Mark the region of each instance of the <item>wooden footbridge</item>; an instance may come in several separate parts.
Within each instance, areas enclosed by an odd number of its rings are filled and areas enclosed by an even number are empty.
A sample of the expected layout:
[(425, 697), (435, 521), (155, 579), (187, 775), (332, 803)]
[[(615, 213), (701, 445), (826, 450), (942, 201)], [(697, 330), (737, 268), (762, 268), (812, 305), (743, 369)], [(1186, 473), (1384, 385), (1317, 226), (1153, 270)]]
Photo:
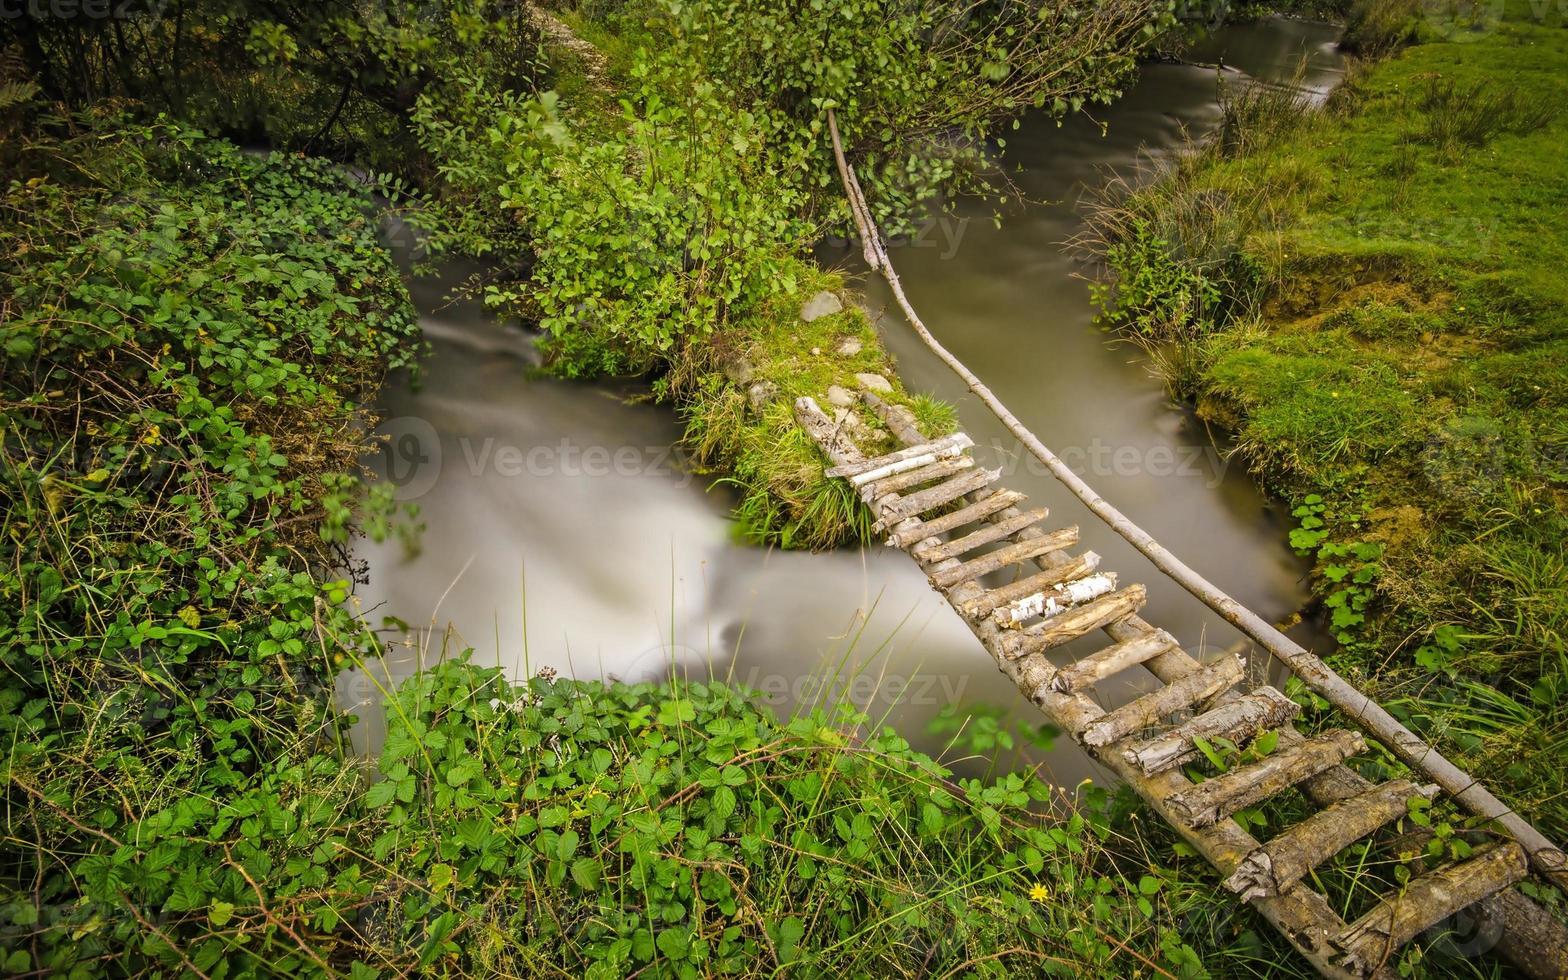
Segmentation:
[[(827, 475), (847, 481), (874, 515), (876, 529), (914, 560), (1024, 696), (1132, 789), (1214, 867), (1237, 898), (1250, 903), (1324, 976), (1392, 978), (1401, 947), (1466, 909), (1498, 938), (1493, 950), (1531, 977), (1568, 977), (1568, 929), (1514, 886), (1533, 874), (1561, 888), (1568, 884), (1564, 853), (1477, 783), (1322, 663), (1176, 559), (1080, 481), (930, 335), (904, 295), (843, 152), (831, 112), (829, 126), (844, 186), (872, 268), (883, 272), (913, 328), (1098, 517), (1151, 558), (1163, 573), (1214, 608), (1340, 710), (1345, 726), (1308, 736), (1292, 727), (1298, 705), (1274, 686), (1254, 682), (1234, 652), (1203, 662), (1183, 650), (1175, 637), (1138, 616), (1148, 594), (1144, 585), (1121, 583), (1092, 551), (1081, 551), (1078, 527), (1046, 529), (1046, 508), (1026, 508), (1025, 495), (996, 485), (999, 474), (977, 466), (964, 433), (927, 439), (908, 412), (864, 391), (859, 397), (904, 447), (872, 458), (848, 435), (842, 411), (832, 418), (809, 396), (795, 403), (796, 419), (829, 461)], [(1419, 805), (1445, 794), (1487, 823), (1468, 858), (1440, 863), (1410, 862), (1412, 876), (1349, 922), (1314, 885), (1313, 871), (1362, 839), (1386, 833)], [(1238, 811), (1298, 791), (1316, 812), (1262, 842), (1232, 818)], [(1210, 778), (1193, 778), (1202, 742), (1249, 746), (1266, 737), (1273, 749)], [(1368, 751), (1368, 740), (1378, 741), (1409, 768), (1411, 778), (1372, 783), (1345, 763)], [(1132, 671), (1145, 672), (1159, 683), (1152, 692), (1112, 706), (1096, 693), (1105, 680)], [(1061, 646), (1098, 631), (1107, 635), (1107, 646), (1075, 661), (1059, 664)], [(1400, 849), (1422, 851), (1428, 839), (1406, 827)]]

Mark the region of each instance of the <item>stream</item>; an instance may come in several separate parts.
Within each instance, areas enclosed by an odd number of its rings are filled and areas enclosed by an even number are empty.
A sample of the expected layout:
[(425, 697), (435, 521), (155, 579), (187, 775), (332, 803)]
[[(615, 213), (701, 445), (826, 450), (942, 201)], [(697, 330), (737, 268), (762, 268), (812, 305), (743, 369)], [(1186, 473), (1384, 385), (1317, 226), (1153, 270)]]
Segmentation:
[[(950, 703), (1002, 705), (1028, 721), (1032, 711), (908, 558), (882, 546), (824, 554), (769, 551), (735, 543), (727, 516), (732, 497), (681, 465), (678, 422), (669, 409), (631, 400), (642, 392), (558, 381), (538, 375), (532, 337), (471, 303), (443, 299), (474, 267), (449, 262), (442, 274), (411, 284), (431, 351), (418, 386), (388, 383), (379, 405), (389, 443), (377, 464), (426, 523), (417, 554), (393, 540), (355, 543), (370, 578), (358, 598), (372, 624), (394, 615), (412, 629), (374, 674), (351, 670), (339, 679), (339, 700), (360, 715), (354, 738), (366, 750), (380, 741), (380, 687), (471, 646), (473, 660), (521, 677), (547, 667), (576, 677), (728, 679), (757, 689), (780, 709), (848, 696), (925, 751), (942, 756), (947, 741), (925, 734), (928, 722)], [(1303, 567), (1286, 546), (1287, 518), (1259, 494), (1239, 463), (1226, 460), (1192, 413), (1171, 404), (1135, 348), (1116, 344), (1095, 325), (1083, 268), (1062, 245), (1079, 228), (1074, 202), (1107, 166), (1127, 172), (1142, 155), (1167, 155), (1218, 120), (1216, 72), (1186, 65), (1152, 64), (1114, 107), (1063, 124), (1033, 116), (1007, 135), (1006, 163), (1031, 205), (1006, 211), (999, 229), (984, 206), (965, 203), (890, 253), (913, 303), (938, 338), (973, 369), (1020, 418), (1106, 497), (1204, 575), (1270, 620), (1285, 619), (1304, 602)], [(896, 314), (878, 321), (907, 386), (956, 403), (982, 465), (1004, 469), (1003, 483), (1052, 508), (1050, 527), (1076, 523), (1105, 568), (1151, 587), (1145, 618), (1169, 630), (1194, 653), (1231, 645), (1238, 635), (1079, 506), (924, 347)], [(1192, 54), (1264, 80), (1287, 82), (1306, 57), (1305, 85), (1325, 94), (1342, 73), (1332, 26), (1272, 18), (1221, 30)], [(1060, 738), (1053, 749), (1022, 756), (1058, 786), (1102, 773), (1069, 741)], [(856, 276), (873, 314), (892, 306), (881, 279)], [(818, 256), (856, 273), (852, 251), (825, 247)], [(1065, 657), (1088, 653), (1106, 641), (1091, 636), (1065, 649)], [(945, 756), (961, 772), (984, 765)]]

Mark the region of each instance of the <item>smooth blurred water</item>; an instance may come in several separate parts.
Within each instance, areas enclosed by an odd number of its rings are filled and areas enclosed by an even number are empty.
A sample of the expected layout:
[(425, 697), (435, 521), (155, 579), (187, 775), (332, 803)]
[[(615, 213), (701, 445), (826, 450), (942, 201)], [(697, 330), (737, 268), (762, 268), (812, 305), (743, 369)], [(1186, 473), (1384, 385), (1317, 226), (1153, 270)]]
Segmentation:
[[(446, 305), (442, 297), (472, 269), (453, 264), (439, 280), (417, 280), (413, 290), (432, 349), (419, 390), (391, 383), (380, 402), (391, 441), (379, 465), (421, 509), (426, 526), (419, 555), (409, 557), (397, 541), (356, 545), (370, 576), (359, 597), (372, 620), (391, 614), (416, 628), (387, 661), (394, 678), (463, 648), (519, 677), (548, 666), (581, 677), (653, 678), (677, 669), (746, 682), (785, 707), (824, 696), (824, 675), (833, 695), (849, 695), (933, 754), (944, 746), (922, 732), (946, 703), (981, 701), (1031, 711), (907, 557), (881, 547), (827, 554), (781, 553), (734, 544), (726, 516), (733, 499), (707, 475), (693, 475), (671, 449), (679, 430), (671, 411), (636, 400), (646, 394), (537, 377), (531, 338), (469, 303)], [(1086, 283), (1063, 244), (1079, 227), (1073, 202), (1104, 168), (1130, 169), (1142, 153), (1165, 155), (1218, 118), (1216, 72), (1177, 65), (1151, 65), (1125, 99), (1093, 120), (1028, 119), (1008, 139), (1006, 158), (1031, 205), (1013, 209), (997, 229), (984, 209), (966, 203), (925, 237), (891, 252), (911, 298), (932, 330), (1038, 434), (1116, 504), (1186, 560), (1268, 618), (1285, 618), (1302, 603), (1301, 568), (1284, 544), (1285, 523), (1186, 411), (1171, 406), (1134, 349), (1114, 345), (1093, 324)], [(955, 402), (985, 464), (1007, 469), (1004, 482), (1053, 508), (1052, 524), (1078, 523), (1107, 568), (1151, 587), (1146, 615), (1194, 649), (1230, 645), (1235, 632), (1159, 574), (1049, 479), (895, 316), (880, 325), (908, 386)], [(1195, 54), (1273, 80), (1290, 79), (1303, 55), (1309, 58), (1308, 85), (1325, 92), (1340, 72), (1331, 27), (1272, 19), (1220, 32)], [(377, 688), (356, 671), (339, 682), (344, 702), (361, 705), (360, 743), (373, 744), (380, 731)], [(1063, 740), (1037, 761), (1057, 783), (1070, 786), (1097, 769)], [(865, 281), (865, 304), (875, 312), (890, 304), (879, 279)], [(1086, 637), (1079, 655), (1104, 641)]]

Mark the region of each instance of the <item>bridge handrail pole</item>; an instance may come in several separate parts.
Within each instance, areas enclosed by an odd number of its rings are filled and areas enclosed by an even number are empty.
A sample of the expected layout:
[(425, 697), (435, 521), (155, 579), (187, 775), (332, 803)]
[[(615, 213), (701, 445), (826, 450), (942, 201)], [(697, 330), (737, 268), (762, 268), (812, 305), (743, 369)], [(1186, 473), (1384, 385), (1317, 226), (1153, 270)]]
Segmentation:
[(1162, 572), (1280, 660), (1313, 691), (1360, 724), (1410, 767), (1423, 773), (1474, 814), (1496, 822), (1523, 846), (1536, 870), (1559, 887), (1568, 888), (1568, 855), (1476, 780), (1419, 737), (1317, 657), (1190, 567), (1096, 492), (1016, 418), (992, 391), (930, 333), (906, 296), (886, 252), (856, 177), (846, 160), (833, 108), (826, 113), (835, 159), (870, 266), (881, 272), (906, 318), (925, 345), (945, 363), (1035, 457), (1094, 514), (1137, 549)]

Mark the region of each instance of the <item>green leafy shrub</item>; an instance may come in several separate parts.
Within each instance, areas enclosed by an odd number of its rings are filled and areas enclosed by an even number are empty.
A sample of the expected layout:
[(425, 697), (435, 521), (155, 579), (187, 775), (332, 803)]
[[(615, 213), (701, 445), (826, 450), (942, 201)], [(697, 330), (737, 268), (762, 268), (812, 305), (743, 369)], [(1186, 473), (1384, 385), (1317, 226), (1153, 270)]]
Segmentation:
[(417, 116), (449, 180), (485, 186), (528, 233), (532, 263), (527, 283), (492, 286), (485, 297), (492, 305), (522, 309), (548, 333), (548, 349), (559, 372), (574, 377), (648, 369), (761, 305), (774, 290), (790, 291), (788, 255), (811, 238), (811, 228), (799, 218), (804, 199), (783, 175), (802, 167), (801, 149), (775, 147), (754, 115), (725, 103), (714, 86), (668, 58), (642, 62), (641, 88), (607, 133), (593, 137), (577, 132), (561, 115), (553, 92), (529, 99), (474, 90), (460, 114), (468, 125), (451, 126), (452, 105), (425, 101)]
[(1114, 0), (1049, 4), (1019, 0), (984, 5), (908, 4), (876, 0), (821, 0), (808, 4), (782, 5), (751, 0), (699, 0), (663, 4), (673, 36), (746, 104), (773, 107), (782, 138), (816, 144), (812, 181), (836, 200), (838, 179), (824, 145), (823, 110), (835, 106), (846, 143), (856, 154), (873, 212), (886, 232), (898, 234), (920, 216), (922, 204), (942, 191), (980, 191), (988, 187), (990, 150), (1006, 144), (995, 131), (1026, 110), (1043, 108), (1059, 116), (1112, 100), (1136, 64), (1137, 55), (1169, 21), (1171, 5), (1160, 0)]
[[(342, 761), (342, 720), (332, 708), (332, 679), (343, 663), (375, 645), (342, 606), (348, 586), (329, 571), (345, 538), (365, 431), (360, 402), (390, 366), (409, 365), (417, 351), (414, 312), (362, 196), (324, 163), (251, 154), (172, 124), (121, 128), (108, 124), (67, 139), (32, 142), (0, 199), (0, 295), (5, 296), (0, 405), (0, 504), (7, 533), (0, 540), (0, 727), (8, 747), (2, 770), (8, 816), (27, 836), (10, 835), (0, 852), (8, 947), (38, 968), (66, 973), (103, 955), (178, 970), (181, 961), (166, 937), (228, 925), (234, 903), (258, 900), (252, 885), (286, 896), (277, 868), (309, 868), (325, 828), (357, 787)], [(278, 969), (308, 968), (311, 952), (297, 948), (274, 962)], [(294, 890), (317, 888), (316, 872), (293, 870)], [(192, 949), (207, 969), (230, 946)]]

